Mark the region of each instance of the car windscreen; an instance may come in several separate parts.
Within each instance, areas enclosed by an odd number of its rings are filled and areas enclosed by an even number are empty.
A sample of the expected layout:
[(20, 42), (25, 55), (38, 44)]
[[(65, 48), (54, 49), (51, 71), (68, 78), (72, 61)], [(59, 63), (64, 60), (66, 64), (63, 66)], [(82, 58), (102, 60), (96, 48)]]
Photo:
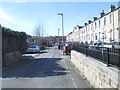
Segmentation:
[(116, 42), (111, 42), (111, 45), (116, 45), (118, 43)]
[(31, 46), (28, 48), (36, 48), (36, 46)]
[(120, 42), (118, 42), (117, 45), (120, 45)]

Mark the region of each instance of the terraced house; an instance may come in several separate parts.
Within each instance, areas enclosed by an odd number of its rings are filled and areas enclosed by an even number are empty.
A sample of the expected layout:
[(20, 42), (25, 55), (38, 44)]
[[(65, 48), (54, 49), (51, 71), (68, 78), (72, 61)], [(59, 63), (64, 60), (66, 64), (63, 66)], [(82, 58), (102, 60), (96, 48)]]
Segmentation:
[(89, 43), (88, 44), (92, 42), (106, 42), (108, 43), (112, 41), (117, 41), (117, 42), (119, 41), (120, 43), (120, 7), (117, 7), (117, 8), (113, 5), (111, 5), (108, 13), (105, 13), (103, 9), (101, 13), (100, 12), (100, 17), (98, 18), (99, 17), (94, 17), (93, 20), (94, 21), (88, 20), (88, 23), (85, 23), (83, 27), (82, 26), (78, 26), (78, 25), (74, 28), (73, 32), (69, 33), (66, 38), (67, 38), (67, 42), (77, 42), (81, 43), (81, 42), (85, 43)]

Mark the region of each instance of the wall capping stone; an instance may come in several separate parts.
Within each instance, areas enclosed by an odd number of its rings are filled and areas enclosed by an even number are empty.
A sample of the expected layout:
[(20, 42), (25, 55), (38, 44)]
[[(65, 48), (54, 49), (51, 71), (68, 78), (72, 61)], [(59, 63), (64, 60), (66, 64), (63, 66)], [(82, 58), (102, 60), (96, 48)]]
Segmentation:
[[(98, 88), (116, 88), (120, 89), (120, 79), (118, 78), (120, 74), (120, 70), (116, 69), (118, 68), (111, 67), (107, 67), (107, 65), (95, 59), (90, 57), (85, 57), (87, 56), (83, 54), (73, 50), (71, 52), (71, 60), (74, 65), (79, 69), (81, 74), (84, 75), (93, 86), (93, 87)], [(98, 80), (97, 81), (97, 82), (94, 81)]]

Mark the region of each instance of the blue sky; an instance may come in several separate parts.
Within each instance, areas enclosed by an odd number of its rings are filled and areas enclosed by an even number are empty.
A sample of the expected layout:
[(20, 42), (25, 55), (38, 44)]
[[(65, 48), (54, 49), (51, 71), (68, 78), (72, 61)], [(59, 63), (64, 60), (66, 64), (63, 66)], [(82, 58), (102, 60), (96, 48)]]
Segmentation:
[(34, 35), (34, 29), (36, 25), (42, 25), (44, 30), (44, 35), (51, 35), (53, 36), (58, 35), (58, 28), (60, 28), (60, 35), (62, 35), (61, 22), (61, 16), (58, 16), (57, 13), (63, 13), (64, 15), (64, 35), (66, 35), (70, 32), (73, 31), (74, 26), (78, 25), (83, 26), (84, 24), (85, 23), (89, 21), (87, 20), (93, 20), (94, 15), (95, 16), (99, 17), (100, 16), (100, 12), (103, 10), (107, 13), (111, 4), (116, 5), (114, 6), (118, 7), (118, 2), (21, 2), (1, 2), (0, 5), (0, 23), (1, 25), (16, 31), (23, 31), (30, 35)]

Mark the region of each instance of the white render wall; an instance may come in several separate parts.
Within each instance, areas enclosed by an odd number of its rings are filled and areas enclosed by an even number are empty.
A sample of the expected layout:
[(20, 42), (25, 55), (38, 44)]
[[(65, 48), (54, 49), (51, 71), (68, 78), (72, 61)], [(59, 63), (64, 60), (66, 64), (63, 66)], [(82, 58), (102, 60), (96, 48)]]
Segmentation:
[[(103, 41), (102, 37), (104, 36), (104, 42), (108, 42), (108, 43), (112, 41), (112, 40), (116, 41), (120, 41), (120, 8), (116, 9), (115, 11), (107, 13), (106, 15), (100, 18), (95, 21), (94, 21), (89, 24), (88, 24), (82, 28), (80, 29), (76, 28), (78, 27), (74, 28), (74, 32), (69, 36), (72, 36), (71, 39), (67, 39), (70, 40), (74, 41), (72, 42), (76, 42), (76, 41), (85, 43), (86, 42), (90, 43), (92, 41), (94, 42)], [(104, 18), (106, 18), (106, 25), (104, 25)], [(110, 24), (110, 14), (111, 16), (111, 21), (112, 21)], [(95, 27), (95, 22), (97, 26), (97, 28), (95, 28)], [(99, 19), (100, 21), (100, 28), (99, 25)], [(95, 37), (97, 34), (97, 40)], [(110, 39), (111, 37), (111, 41)]]

